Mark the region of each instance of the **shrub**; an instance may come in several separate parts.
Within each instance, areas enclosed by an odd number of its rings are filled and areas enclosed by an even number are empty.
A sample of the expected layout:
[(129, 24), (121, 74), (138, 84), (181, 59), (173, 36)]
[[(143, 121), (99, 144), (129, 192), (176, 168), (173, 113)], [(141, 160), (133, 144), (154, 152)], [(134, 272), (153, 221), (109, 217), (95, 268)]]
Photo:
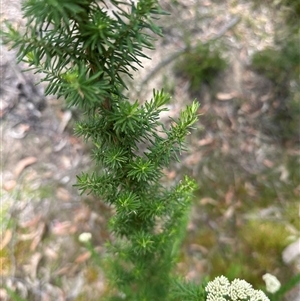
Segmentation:
[(284, 140), (290, 140), (298, 136), (299, 124), (298, 118), (300, 111), (300, 100), (299, 95), (300, 87), (298, 83), (298, 79), (300, 75), (300, 61), (299, 42), (297, 36), (292, 36), (284, 45), (278, 45), (278, 49), (272, 48), (267, 48), (254, 54), (252, 60), (252, 68), (269, 79), (274, 85), (274, 90), (275, 94), (274, 101), (279, 100), (279, 105), (277, 105), (272, 115), (271, 119), (276, 128), (274, 134)]
[(212, 45), (199, 43), (196, 47), (186, 52), (175, 65), (175, 73), (186, 78), (190, 81), (190, 88), (192, 93), (200, 89), (202, 83), (211, 84), (213, 80), (219, 72), (225, 69), (227, 65), (226, 61), (222, 58), (221, 53), (219, 49), (212, 49)]
[(129, 76), (141, 65), (140, 57), (145, 57), (144, 48), (153, 49), (153, 38), (150, 32), (161, 35), (161, 30), (155, 23), (155, 18), (163, 13), (156, 0), (143, 0), (136, 2), (83, 0), (28, 0), (23, 3), (23, 12), (28, 21), (25, 33), (21, 33), (9, 24), (3, 34), (5, 43), (10, 43), (13, 48), (18, 48), (18, 60), (27, 62), (31, 68), (43, 76), (42, 80), (48, 83), (46, 94), (54, 94), (65, 99), (68, 105), (79, 107), (85, 116), (84, 120), (77, 123), (75, 131), (77, 135), (91, 141), (94, 146), (93, 157), (95, 163), (101, 166), (98, 172), (80, 174), (76, 186), (83, 192), (92, 193), (116, 210), (110, 221), (109, 227), (115, 238), (106, 246), (111, 256), (103, 264), (108, 268), (107, 275), (110, 279), (113, 287), (110, 300), (166, 300), (168, 294), (172, 270), (186, 221), (186, 217), (195, 183), (187, 177), (175, 186), (170, 188), (162, 186), (163, 169), (185, 149), (184, 144), (185, 137), (197, 119), (198, 104), (195, 102), (182, 111), (179, 118), (173, 121), (168, 129), (159, 122), (159, 117), (170, 97), (166, 93), (154, 91), (152, 99), (140, 105), (138, 101), (128, 101), (123, 92), (127, 87), (122, 77), (125, 74)]

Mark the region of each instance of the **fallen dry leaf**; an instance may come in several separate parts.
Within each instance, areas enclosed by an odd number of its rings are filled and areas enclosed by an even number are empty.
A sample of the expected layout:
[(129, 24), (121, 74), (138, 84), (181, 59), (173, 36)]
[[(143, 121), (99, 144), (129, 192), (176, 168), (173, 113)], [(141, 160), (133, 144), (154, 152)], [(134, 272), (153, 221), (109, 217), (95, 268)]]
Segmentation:
[(201, 245), (197, 244), (193, 244), (193, 242), (189, 247), (189, 249), (193, 252), (199, 252), (205, 254), (205, 255), (209, 253), (209, 250), (205, 247)]
[(30, 261), (29, 264), (23, 265), (23, 268), (27, 275), (28, 274), (32, 280), (36, 280), (37, 276), (37, 272), (38, 266), (42, 258), (42, 254), (40, 253), (35, 253), (30, 257)]
[(69, 191), (67, 189), (60, 187), (59, 187), (56, 192), (56, 197), (61, 200), (64, 201), (69, 201), (71, 199), (71, 195)]
[(55, 275), (59, 276), (66, 275), (68, 276), (73, 275), (78, 271), (78, 264), (74, 264), (75, 263), (71, 264), (68, 264), (65, 266), (61, 268), (57, 271), (56, 270)]
[(15, 177), (18, 178), (19, 176), (26, 167), (33, 164), (37, 161), (37, 158), (35, 157), (28, 157), (19, 161), (16, 166), (14, 170)]
[(200, 151), (198, 152), (193, 152), (191, 155), (187, 156), (184, 160), (184, 164), (186, 164), (188, 166), (193, 166), (191, 167), (197, 166), (197, 164), (201, 161), (202, 157), (202, 153)]
[(293, 191), (295, 195), (300, 197), (300, 185), (298, 185)]
[(44, 251), (44, 255), (49, 258), (49, 259), (54, 260), (58, 258), (58, 254), (55, 250), (50, 247), (46, 247)]
[(72, 116), (72, 112), (70, 110), (66, 110), (68, 111), (62, 112), (61, 116), (62, 118), (61, 122), (57, 131), (60, 134), (62, 134), (64, 131), (66, 127)]
[(231, 204), (234, 196), (234, 190), (232, 186), (231, 185), (225, 195), (225, 202), (227, 205)]
[(42, 223), (40, 223), (36, 232), (36, 234), (31, 243), (30, 248), (31, 251), (34, 251), (37, 247), (41, 241), (45, 233), (47, 228), (46, 229), (46, 225), (43, 221)]
[(26, 135), (30, 128), (30, 125), (26, 124), (20, 124), (20, 125), (10, 130), (10, 136), (15, 139), (23, 139)]
[[(5, 289), (0, 289), (0, 300), (8, 300), (8, 295)], [(0, 115), (1, 118), (1, 113)], [(1, 112), (1, 109), (0, 111)]]
[[(59, 301), (67, 301), (65, 293), (60, 288), (49, 283), (47, 283), (46, 287), (45, 285), (45, 290), (43, 293), (41, 301), (54, 301), (52, 300)], [(68, 298), (68, 300), (72, 299), (76, 298), (75, 297), (73, 298)], [(77, 285), (76, 288), (78, 289)], [(77, 295), (72, 295), (75, 296)]]
[(46, 224), (43, 222), (41, 222), (35, 230), (29, 233), (23, 234), (19, 234), (18, 236), (18, 240), (22, 241), (33, 240), (32, 244), (31, 245), (31, 250), (33, 250), (40, 241), (42, 238), (46, 230)]
[(227, 210), (226, 210), (224, 214), (224, 218), (228, 220), (228, 219), (232, 218), (233, 214), (234, 216), (235, 210), (235, 205), (230, 205), (232, 206), (229, 206)]
[(4, 249), (5, 247), (10, 241), (12, 237), (12, 231), (11, 229), (7, 229), (2, 237), (2, 240), (0, 244), (0, 250)]
[(233, 92), (229, 93), (218, 93), (216, 94), (216, 98), (221, 101), (225, 101), (230, 100), (237, 96), (237, 93)]
[(288, 179), (290, 174), (286, 166), (284, 165), (282, 165), (278, 167), (278, 171), (281, 173), (280, 176), (280, 181), (286, 182)]
[(166, 169), (164, 171), (164, 175), (166, 176), (168, 180), (172, 180), (175, 179), (175, 178), (177, 174), (175, 170), (170, 170), (170, 171)]
[(217, 205), (218, 203), (217, 201), (209, 197), (204, 197), (206, 198), (202, 198), (200, 201), (200, 204), (203, 205), (211, 204), (212, 205)]
[(5, 182), (3, 186), (3, 187), (6, 191), (10, 191), (11, 190), (16, 186), (17, 182), (14, 180), (9, 180)]
[(74, 222), (76, 223), (81, 222), (85, 222), (89, 221), (89, 220), (91, 216), (91, 209), (86, 206), (81, 206), (81, 207), (75, 210), (74, 213)]
[(75, 260), (76, 263), (82, 263), (86, 261), (91, 257), (91, 253), (88, 251), (78, 256)]
[(74, 225), (69, 221), (64, 221), (66, 222), (57, 222), (53, 225), (52, 232), (55, 235), (67, 235), (75, 233), (77, 231), (77, 227)]
[(61, 159), (61, 162), (64, 169), (70, 169), (72, 167), (72, 163), (71, 158), (68, 157), (68, 156), (63, 155), (60, 159)]
[(32, 227), (36, 227), (36, 226), (41, 219), (42, 216), (43, 215), (39, 214), (37, 215), (33, 218), (25, 222), (17, 224), (20, 226), (18, 227), (25, 228)]
[(18, 240), (23, 241), (31, 240), (34, 239), (35, 235), (36, 235), (36, 231), (32, 231), (34, 232), (23, 234), (19, 234), (18, 236)]
[(205, 138), (200, 140), (198, 143), (199, 146), (203, 146), (208, 145), (214, 142), (214, 138), (212, 137), (207, 137)]
[(68, 266), (65, 266), (56, 271), (55, 274), (58, 276), (60, 276), (69, 274), (72, 267), (71, 265), (66, 265)]
[(263, 162), (263, 163), (266, 167), (271, 168), (274, 166), (274, 163), (271, 161), (267, 159), (266, 158)]

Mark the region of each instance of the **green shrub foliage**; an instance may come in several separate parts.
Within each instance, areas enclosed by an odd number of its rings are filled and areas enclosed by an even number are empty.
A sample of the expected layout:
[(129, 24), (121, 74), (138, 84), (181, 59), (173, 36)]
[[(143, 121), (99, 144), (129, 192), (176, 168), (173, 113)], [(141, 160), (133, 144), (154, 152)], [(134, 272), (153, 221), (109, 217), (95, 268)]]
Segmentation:
[(287, 81), (293, 79), (298, 79), (300, 73), (300, 69), (299, 65), (300, 63), (299, 42), (298, 37), (291, 36), (283, 45), (278, 45), (279, 49), (271, 48), (267, 48), (254, 54), (252, 60), (252, 65), (254, 69), (263, 74), (275, 84), (280, 89), (287, 89)]
[(200, 90), (202, 82), (203, 83), (211, 84), (215, 77), (222, 71), (226, 68), (227, 62), (222, 58), (221, 53), (219, 49), (212, 49), (212, 44), (205, 44), (199, 43), (196, 47), (186, 52), (182, 57), (175, 65), (175, 70), (176, 74), (180, 75), (186, 78), (190, 81), (190, 86), (191, 92), (194, 92)]
[(170, 273), (176, 259), (176, 255), (186, 218), (187, 209), (195, 186), (194, 182), (186, 177), (174, 187), (166, 187), (162, 184), (163, 168), (168, 167), (172, 159), (178, 159), (178, 155), (184, 148), (184, 140), (197, 117), (198, 104), (193, 103), (182, 112), (177, 120), (171, 120), (171, 124), (168, 128), (159, 122), (160, 114), (171, 97), (162, 92), (154, 91), (152, 99), (141, 104), (137, 101), (129, 101), (124, 94), (126, 87), (123, 75), (131, 75), (141, 64), (140, 58), (146, 57), (143, 50), (153, 48), (153, 33), (160, 35), (162, 30), (155, 24), (155, 18), (164, 13), (155, 0), (125, 1), (65, 0), (28, 0), (23, 3), (24, 16), (27, 20), (26, 32), (21, 32), (9, 24), (3, 35), (4, 42), (18, 49), (18, 60), (27, 62), (30, 68), (41, 74), (42, 80), (48, 83), (46, 94), (54, 94), (65, 99), (69, 106), (77, 106), (83, 111), (85, 118), (76, 125), (76, 134), (92, 142), (94, 146), (93, 157), (96, 164), (100, 164), (99, 172), (78, 175), (77, 187), (83, 192), (92, 193), (114, 208), (114, 214), (111, 219), (109, 225), (114, 237), (108, 245), (110, 256), (108, 267), (114, 293), (109, 300), (166, 300), (171, 279)]
[(274, 87), (275, 97), (280, 100), (280, 104), (272, 117), (272, 121), (277, 127), (277, 131), (273, 132), (285, 140), (291, 140), (297, 138), (299, 135), (299, 128), (300, 98), (299, 96), (300, 92), (299, 78), (300, 74), (300, 63), (299, 40), (298, 35), (290, 35), (284, 42), (277, 45), (277, 49), (271, 47), (255, 53), (252, 58), (252, 68), (259, 73), (263, 75), (273, 83)]

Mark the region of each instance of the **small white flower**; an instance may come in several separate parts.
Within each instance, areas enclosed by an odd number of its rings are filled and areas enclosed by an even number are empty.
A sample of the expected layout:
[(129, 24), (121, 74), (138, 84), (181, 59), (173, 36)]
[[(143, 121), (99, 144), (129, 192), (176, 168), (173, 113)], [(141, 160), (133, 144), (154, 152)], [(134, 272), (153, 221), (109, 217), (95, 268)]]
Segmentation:
[(88, 232), (84, 232), (80, 234), (78, 239), (79, 239), (80, 242), (85, 243), (91, 240), (92, 236), (92, 234)]
[(266, 290), (271, 293), (275, 293), (280, 289), (281, 285), (281, 284), (277, 278), (274, 275), (267, 273), (262, 277), (266, 284)]

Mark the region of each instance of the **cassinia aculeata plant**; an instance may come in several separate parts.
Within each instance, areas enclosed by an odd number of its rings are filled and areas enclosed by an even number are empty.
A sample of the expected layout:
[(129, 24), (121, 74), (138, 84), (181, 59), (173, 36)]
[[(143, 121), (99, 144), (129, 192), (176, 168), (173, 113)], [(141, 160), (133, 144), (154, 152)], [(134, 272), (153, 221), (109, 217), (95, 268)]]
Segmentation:
[(157, 16), (165, 14), (160, 8), (156, 0), (127, 1), (79, 0), (24, 0), (22, 8), (27, 23), (25, 30), (18, 30), (7, 22), (7, 30), (2, 34), (4, 42), (17, 49), (18, 60), (26, 62), (30, 68), (41, 75), (42, 80), (48, 83), (45, 93), (63, 97), (69, 106), (80, 107), (84, 117), (76, 126), (76, 134), (92, 142), (94, 146), (93, 157), (98, 171), (91, 173), (82, 173), (78, 178), (77, 186), (83, 192), (92, 193), (116, 209), (108, 227), (115, 236), (107, 248), (110, 255), (108, 260), (103, 263), (112, 284), (112, 295), (110, 300), (151, 301), (167, 300), (172, 270), (174, 265), (195, 183), (187, 177), (175, 186), (168, 189), (162, 185), (163, 169), (169, 166), (173, 159), (178, 159), (178, 154), (184, 149), (184, 140), (197, 119), (198, 104), (194, 102), (181, 112), (179, 118), (172, 120), (168, 128), (159, 122), (160, 114), (170, 100), (169, 96), (162, 92), (154, 92), (152, 99), (141, 104), (137, 101), (129, 101), (125, 95), (126, 85), (124, 75), (130, 78), (138, 66), (143, 66), (139, 58), (145, 58), (144, 48), (153, 49), (153, 34), (161, 35), (161, 28), (155, 24)]

